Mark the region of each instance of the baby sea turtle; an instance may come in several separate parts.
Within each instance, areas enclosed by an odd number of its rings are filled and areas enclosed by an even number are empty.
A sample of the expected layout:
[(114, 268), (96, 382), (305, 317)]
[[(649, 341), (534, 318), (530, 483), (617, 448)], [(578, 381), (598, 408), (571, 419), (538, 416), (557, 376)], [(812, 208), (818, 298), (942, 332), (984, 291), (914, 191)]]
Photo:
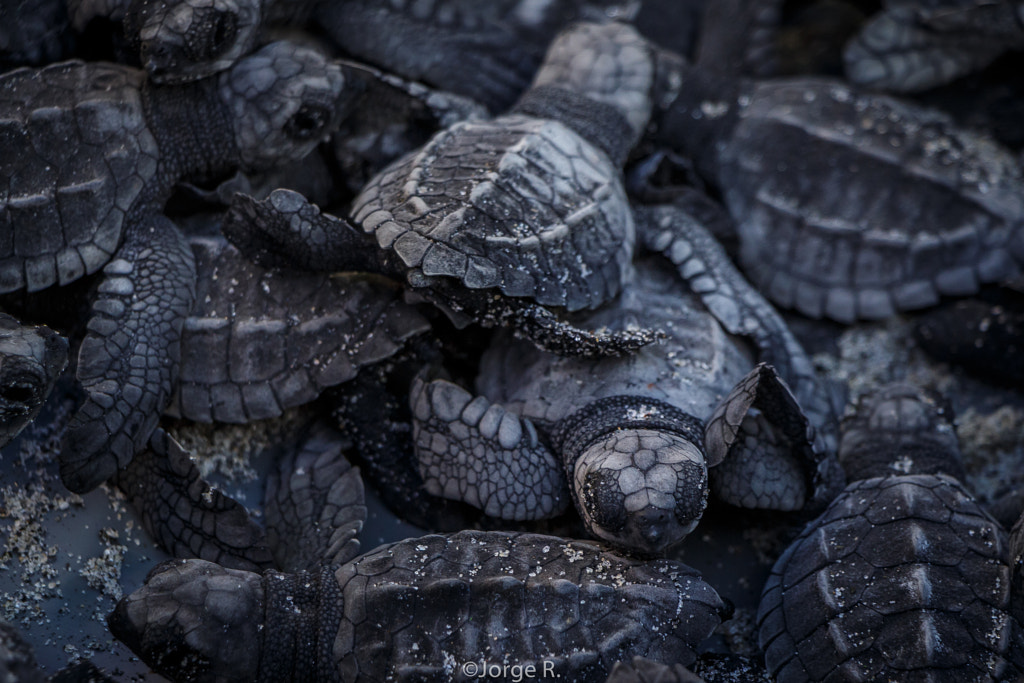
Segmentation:
[(654, 75), (653, 54), (634, 29), (622, 24), (581, 24), (556, 38), (530, 90), (510, 113), (487, 121), (464, 121), (437, 134), (421, 149), (400, 159), (372, 179), (355, 199), (350, 212), (357, 226), (323, 213), (294, 192), (280, 190), (261, 202), (239, 195), (225, 223), (225, 233), (241, 250), (261, 263), (329, 271), (377, 270), (403, 279), (418, 292), (458, 315), (462, 322), (509, 325), (548, 349), (581, 356), (626, 353), (656, 338), (652, 331), (627, 329), (608, 335), (573, 329), (557, 318), (544, 306), (558, 306), (570, 311), (594, 307), (616, 295), (629, 268), (636, 237), (619, 167), (647, 121)]
[(68, 341), (45, 326), (33, 326), (23, 325), (10, 315), (0, 313), (0, 447), (6, 445), (28, 424), (36, 417), (58, 378), (68, 364)]
[[(546, 48), (557, 32), (573, 21), (625, 18), (635, 10), (637, 0), (557, 0), (540, 4), (523, 0), (494, 0), (484, 3), (467, 0), (400, 1), (383, 3), (372, 0), (308, 0), (294, 1), (256, 0), (143, 0), (128, 2), (82, 2), (94, 12), (124, 20), (126, 36), (139, 46), (141, 62), (156, 82), (178, 82), (205, 77), (225, 69), (260, 44), (265, 27), (309, 24), (348, 55), (406, 78), (472, 98), (495, 112), (505, 110), (525, 90), (542, 60)], [(80, 12), (79, 25), (86, 16)]]
[(854, 83), (871, 88), (900, 92), (915, 92), (931, 88), (984, 68), (1005, 52), (1024, 48), (1024, 3), (1013, 0), (885, 0), (882, 11), (869, 20), (846, 46), (844, 53), (847, 77)]
[(1011, 565), (1006, 531), (977, 503), (959, 480), (962, 475), (959, 447), (949, 407), (940, 397), (907, 385), (889, 385), (862, 399), (845, 425), (840, 454), (852, 482), (779, 558), (766, 585), (758, 613), (759, 639), (769, 670), (779, 683), (834, 680), (892, 680), (979, 681), (1014, 680), (1024, 672), (1024, 630), (1018, 616), (1011, 615)]
[[(834, 419), (829, 401), (805, 354), (772, 308), (742, 279), (717, 243), (700, 226), (668, 207), (637, 211), (652, 245), (673, 255), (688, 287), (660, 256), (638, 260), (633, 278), (615, 301), (587, 316), (581, 325), (616, 330), (649, 325), (665, 331), (665, 339), (621, 358), (585, 359), (560, 357), (508, 338), (498, 339), (483, 356), (477, 380), (478, 398), (448, 380), (415, 381), (410, 394), (417, 455), (428, 492), (462, 500), (504, 519), (536, 519), (561, 512), (571, 496), (590, 534), (635, 551), (658, 554), (681, 540), (697, 525), (706, 504), (708, 467), (715, 467), (714, 489), (721, 498), (740, 506), (791, 510), (824, 506), (843, 480), (829, 445)], [(755, 355), (774, 360), (813, 417), (813, 427), (772, 366), (755, 365)]]
[(165, 413), (200, 422), (240, 423), (279, 416), (284, 410), (315, 400), (326, 388), (352, 379), (361, 367), (382, 361), (401, 349), (409, 338), (425, 333), (430, 325), (414, 305), (403, 303), (401, 286), (374, 274), (342, 273), (330, 276), (305, 272), (263, 268), (245, 258), (221, 236), (189, 238), (197, 269), (196, 303), (182, 328), (179, 378)]
[[(690, 567), (671, 560), (639, 561), (608, 550), (592, 542), (521, 533), (466, 531), (448, 535), (430, 535), (385, 545), (348, 563), (292, 574), (242, 572), (199, 560), (176, 560), (157, 565), (141, 588), (120, 601), (108, 620), (112, 632), (155, 669), (174, 680), (304, 680), (337, 681), (431, 680), (468, 681), (494, 666), (519, 664), (564, 680), (603, 682), (616, 661), (639, 655), (662, 662), (692, 663), (699, 644), (713, 631), (726, 609), (719, 595)], [(495, 679), (510, 680), (511, 674), (498, 673)]]
[(61, 454), (61, 477), (68, 488), (79, 493), (96, 487), (145, 444), (169, 395), (176, 371), (181, 324), (193, 304), (195, 275), (192, 255), (179, 229), (160, 212), (176, 181), (213, 176), (241, 167), (255, 169), (304, 156), (338, 124), (344, 79), (341, 69), (313, 50), (282, 42), (268, 45), (216, 79), (183, 86), (158, 88), (146, 85), (143, 71), (110, 64), (69, 62), (40, 69), (22, 69), (0, 76), (0, 135), (4, 141), (0, 169), (6, 190), (2, 197), (5, 243), (0, 244), (0, 292), (37, 289), (70, 282), (107, 264), (79, 356), (78, 376), (89, 397), (72, 421)]
[(793, 78), (759, 82), (727, 82), (697, 68), (685, 69), (680, 95), (662, 121), (658, 139), (694, 157), (700, 171), (717, 185), (738, 227), (740, 263), (755, 286), (778, 305), (794, 308), (813, 318), (826, 317), (842, 322), (880, 318), (937, 303), (941, 295), (968, 295), (977, 291), (980, 283), (1000, 281), (1017, 273), (1024, 258), (1024, 184), (1017, 159), (986, 136), (957, 127), (943, 114), (884, 96), (863, 94), (839, 82), (820, 78)]

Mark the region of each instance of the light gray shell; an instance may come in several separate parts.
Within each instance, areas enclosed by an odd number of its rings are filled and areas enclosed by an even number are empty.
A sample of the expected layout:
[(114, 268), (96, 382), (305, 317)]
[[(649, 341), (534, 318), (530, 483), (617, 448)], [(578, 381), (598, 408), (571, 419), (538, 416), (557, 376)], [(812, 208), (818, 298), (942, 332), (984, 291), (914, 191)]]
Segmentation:
[(64, 284), (97, 270), (109, 260), (121, 240), (126, 213), (157, 170), (158, 147), (155, 139), (147, 128), (139, 92), (145, 74), (136, 70), (115, 65), (68, 62), (38, 70), (22, 69), (0, 76), (0, 164), (5, 176), (0, 179), (0, 293), (25, 288), (32, 292), (58, 283)]
[(653, 257), (639, 262), (634, 277), (615, 302), (586, 317), (580, 324), (592, 329), (644, 327), (663, 330), (667, 338), (624, 357), (592, 360), (560, 357), (540, 351), (530, 344), (504, 336), (483, 355), (476, 387), (480, 393), (523, 416), (548, 425), (598, 399), (609, 396), (632, 395), (665, 401), (703, 420), (755, 364), (743, 342), (725, 332), (715, 318), (704, 308), (697, 296), (687, 291), (676, 273)]
[(459, 123), (438, 134), (420, 150), (401, 159), (371, 181), (353, 203), (352, 215), (367, 233), (374, 234), (380, 247), (391, 249), (406, 267), (427, 276), (453, 276), (472, 289), (496, 288), (508, 296), (529, 297), (542, 304), (575, 310), (596, 306), (618, 293), (633, 254), (634, 226), (618, 170), (606, 155), (558, 121), (510, 114), (490, 121)]
[(963, 295), (975, 292), (980, 284), (1013, 276), (1024, 259), (1024, 185), (1019, 167), (1012, 155), (987, 137), (956, 128), (945, 115), (885, 97), (859, 94), (836, 81), (804, 78), (751, 84), (740, 99), (734, 131), (720, 147), (718, 175), (724, 196), (740, 232), (740, 260), (750, 280), (773, 301), (815, 318), (825, 316), (842, 322), (886, 317), (898, 311), (935, 304), (941, 295)]
[(284, 410), (315, 399), (326, 388), (352, 379), (360, 367), (385, 359), (401, 348), (405, 339), (428, 330), (428, 321), (411, 305), (402, 302), (402, 289), (386, 278), (362, 274), (327, 275), (265, 268), (252, 264), (222, 238), (194, 238), (190, 241), (195, 255), (198, 276), (196, 304), (183, 329), (179, 381), (166, 413), (198, 421), (241, 422), (280, 415)]

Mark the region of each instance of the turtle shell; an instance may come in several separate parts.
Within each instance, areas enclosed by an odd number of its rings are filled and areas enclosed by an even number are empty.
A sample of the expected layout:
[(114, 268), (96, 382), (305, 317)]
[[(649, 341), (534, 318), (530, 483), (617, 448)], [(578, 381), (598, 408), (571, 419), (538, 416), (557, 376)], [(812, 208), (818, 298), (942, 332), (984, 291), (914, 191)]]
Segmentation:
[(68, 283), (103, 266), (119, 246), (126, 215), (157, 170), (158, 150), (156, 140), (148, 130), (139, 91), (145, 74), (137, 70), (116, 65), (67, 62), (40, 69), (19, 69), (0, 77), (0, 293), (24, 288), (32, 292), (52, 285)]
[(921, 474), (870, 478), (850, 484), (818, 519), (812, 522), (777, 561), (766, 584), (758, 614), (759, 638), (770, 672), (778, 682), (840, 680), (889, 680), (978, 681), (998, 680), (1017, 671), (1006, 659), (1012, 648), (1021, 648), (1019, 627), (1009, 612), (1010, 572), (1006, 534), (954, 477)]
[(610, 396), (631, 395), (661, 400), (702, 419), (709, 417), (716, 406), (755, 364), (743, 341), (727, 333), (696, 297), (681, 286), (677, 274), (657, 257), (638, 261), (635, 276), (616, 301), (578, 323), (592, 329), (626, 329), (637, 326), (663, 330), (665, 337), (660, 343), (648, 345), (625, 357), (596, 359), (567, 358), (541, 351), (528, 342), (505, 336), (496, 341), (481, 358), (477, 391), (516, 413), (542, 424), (552, 424), (595, 400)]
[(741, 263), (755, 285), (777, 303), (816, 318), (824, 316), (844, 322), (875, 318), (936, 303), (941, 295), (963, 295), (975, 292), (980, 284), (1013, 276), (1024, 257), (1024, 243), (1019, 226), (1024, 213), (1024, 187), (1019, 166), (1011, 154), (987, 137), (956, 128), (945, 115), (886, 97), (860, 94), (835, 81), (805, 78), (767, 82), (750, 86), (739, 107), (734, 131), (720, 148), (718, 175), (727, 204), (739, 227)]
[(631, 262), (635, 230), (619, 171), (606, 154), (557, 121), (510, 114), (490, 121), (461, 122), (436, 135), (421, 149), (401, 159), (370, 181), (354, 202), (352, 214), (367, 233), (374, 234), (379, 245), (394, 252), (411, 274), (453, 277), (472, 289), (496, 288), (509, 297), (529, 297), (542, 304), (576, 310), (596, 306), (617, 295)]
[(411, 305), (403, 303), (401, 287), (381, 276), (351, 273), (332, 275), (262, 268), (249, 261), (222, 238), (195, 238), (190, 239), (198, 272), (196, 304), (183, 327), (179, 381), (166, 413), (198, 421), (239, 423), (280, 415), (284, 410), (313, 400), (326, 388), (352, 379), (361, 367), (385, 359), (400, 349), (405, 339), (428, 330), (428, 321)]

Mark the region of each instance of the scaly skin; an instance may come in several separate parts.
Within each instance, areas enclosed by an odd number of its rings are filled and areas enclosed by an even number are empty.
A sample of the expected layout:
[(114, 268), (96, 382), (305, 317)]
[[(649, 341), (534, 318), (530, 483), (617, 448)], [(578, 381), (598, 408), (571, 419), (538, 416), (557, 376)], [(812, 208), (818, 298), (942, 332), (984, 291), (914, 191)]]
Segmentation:
[(121, 601), (109, 619), (112, 632), (155, 668), (174, 680), (265, 681), (286, 679), (354, 682), (392, 680), (466, 680), (468, 670), (459, 666), (512, 662), (550, 668), (567, 681), (603, 681), (616, 661), (639, 655), (660, 661), (692, 663), (696, 647), (717, 625), (725, 607), (720, 598), (692, 569), (673, 561), (638, 562), (591, 543), (530, 534), (462, 532), (451, 535), (430, 535), (385, 546), (340, 566), (297, 575), (241, 573), (198, 561), (174, 561), (158, 566), (139, 590)]
[(811, 522), (778, 559), (765, 586), (758, 614), (759, 638), (769, 670), (779, 683), (832, 680), (836, 677), (878, 680), (920, 676), (939, 681), (1013, 680), (1024, 672), (1024, 628), (1011, 606), (1020, 600), (1012, 581), (1014, 573), (1006, 531), (982, 509), (960, 482), (944, 472), (961, 467), (951, 413), (936, 397), (906, 385), (890, 385), (865, 398), (846, 424), (841, 454), (858, 467), (850, 476), (861, 477), (846, 487), (819, 518)]
[(160, 211), (178, 181), (210, 178), (237, 169), (257, 170), (304, 156), (338, 124), (344, 81), (340, 68), (313, 50), (277, 42), (250, 56), (214, 81), (157, 89), (144, 83), (144, 72), (114, 65), (68, 62), (37, 70), (19, 70), (0, 77), (0, 110), (4, 115), (3, 130), (11, 141), (0, 158), (0, 176), (11, 189), (1, 200), (14, 236), (0, 250), (0, 291), (33, 290), (73, 281), (106, 265), (80, 354), (78, 377), (86, 391), (86, 401), (70, 423), (61, 453), (61, 475), (66, 487), (79, 493), (91, 490), (123, 466), (146, 444), (176, 380), (182, 324), (194, 301), (195, 275), (192, 253), (180, 232)]

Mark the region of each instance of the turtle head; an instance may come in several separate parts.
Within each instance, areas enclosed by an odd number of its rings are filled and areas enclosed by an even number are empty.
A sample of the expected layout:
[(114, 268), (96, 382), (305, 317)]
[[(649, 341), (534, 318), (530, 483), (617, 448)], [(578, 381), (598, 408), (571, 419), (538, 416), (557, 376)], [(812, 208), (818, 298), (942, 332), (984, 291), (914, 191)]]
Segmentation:
[(142, 64), (154, 82), (166, 84), (197, 80), (225, 70), (253, 48), (257, 40), (261, 17), (261, 0), (180, 0), (176, 2), (166, 2), (162, 0), (143, 0), (134, 4), (124, 18), (126, 34), (137, 42)]
[(579, 512), (591, 534), (614, 545), (644, 554), (658, 555), (682, 541), (698, 524), (707, 502), (708, 481), (699, 420), (664, 402), (629, 396), (620, 396), (598, 400), (561, 422), (552, 437), (563, 454)]
[(225, 568), (210, 562), (192, 559), (165, 561), (152, 569), (142, 587), (120, 600), (107, 620), (112, 633), (155, 670), (172, 679), (196, 681), (257, 680), (264, 618), (265, 591), (261, 574)]
[(219, 78), (219, 95), (230, 111), (239, 157), (245, 170), (251, 171), (262, 170), (287, 161), (297, 161), (305, 156), (337, 129), (345, 113), (345, 103), (353, 100), (353, 88), (344, 74), (341, 66), (314, 49), (283, 41), (269, 44), (241, 60)]
[(68, 361), (68, 343), (64, 338), (45, 327), (22, 326), (14, 318), (0, 313), (0, 447), (9, 442), (35, 417)]
[(954, 424), (954, 413), (948, 401), (939, 393), (904, 383), (896, 383), (880, 387), (859, 399), (853, 411), (843, 419), (839, 458), (850, 481), (897, 474), (945, 474), (964, 480), (962, 457)]

